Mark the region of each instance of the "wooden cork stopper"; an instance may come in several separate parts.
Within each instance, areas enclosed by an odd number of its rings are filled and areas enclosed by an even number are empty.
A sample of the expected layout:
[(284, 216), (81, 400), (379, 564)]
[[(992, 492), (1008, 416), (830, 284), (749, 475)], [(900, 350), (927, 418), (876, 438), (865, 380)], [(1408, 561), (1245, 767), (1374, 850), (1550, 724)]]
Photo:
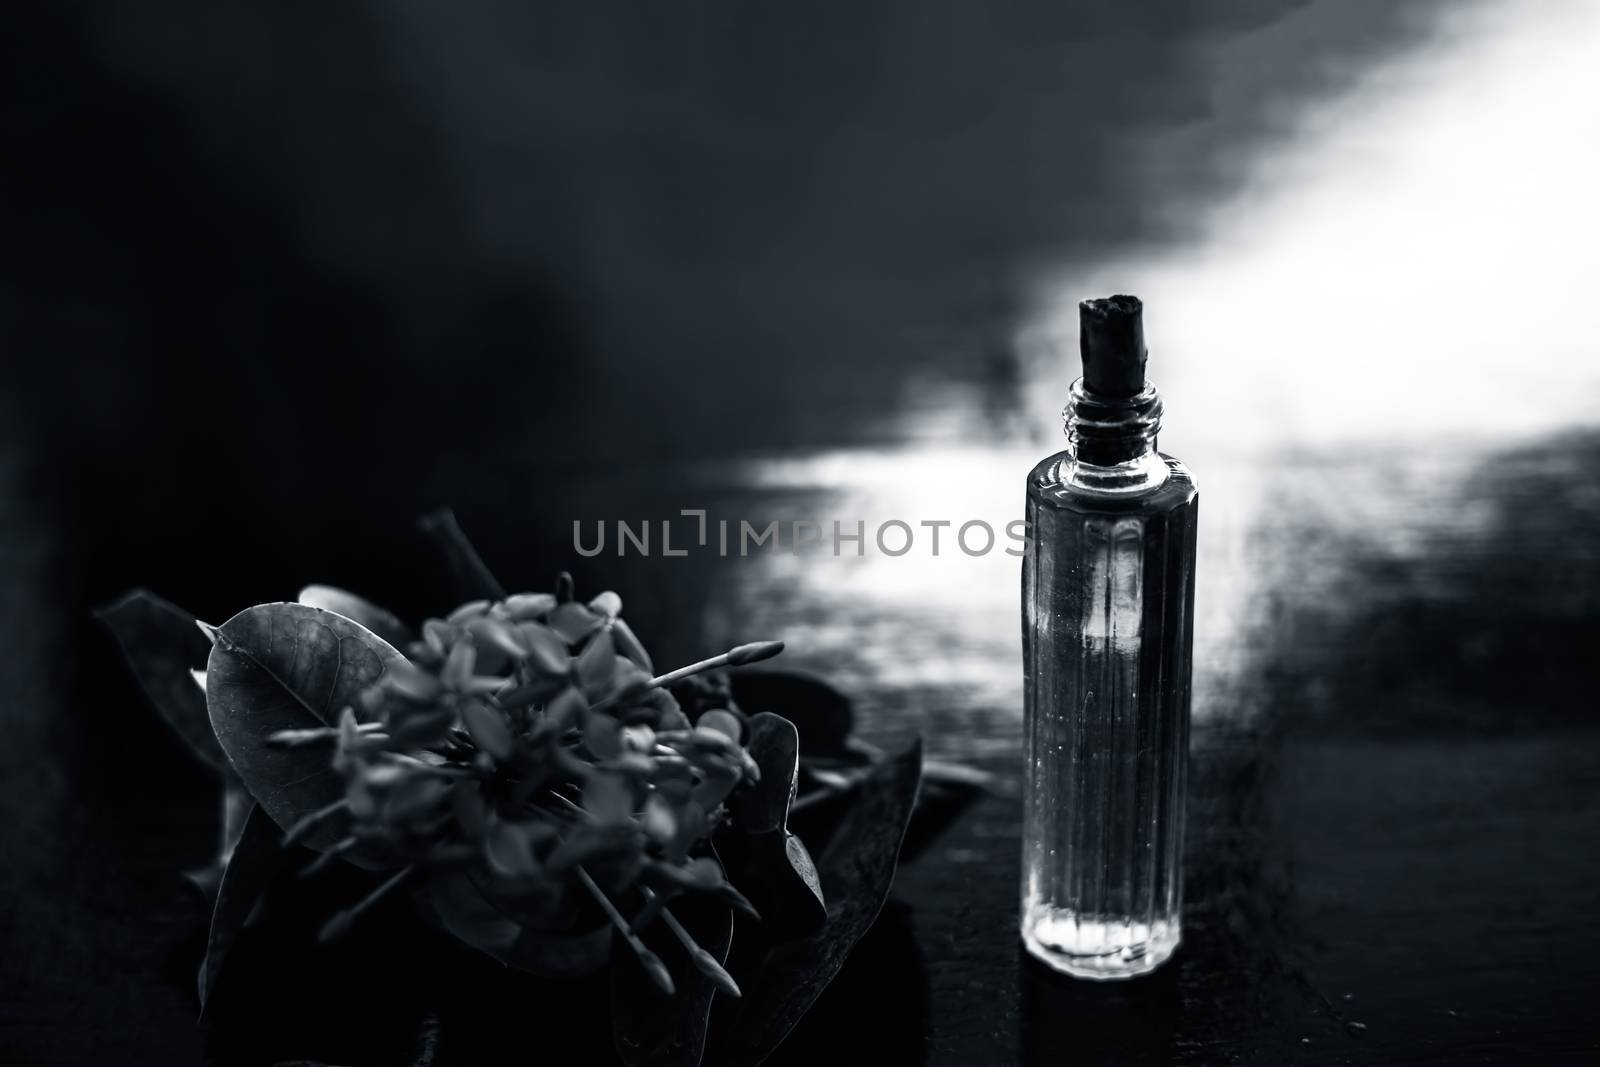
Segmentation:
[(1080, 348), (1083, 370), (1083, 386), (1087, 391), (1107, 397), (1122, 398), (1135, 396), (1145, 388), (1145, 366), (1147, 357), (1142, 320), (1142, 302), (1135, 296), (1116, 295), (1106, 298), (1086, 300), (1080, 303)]

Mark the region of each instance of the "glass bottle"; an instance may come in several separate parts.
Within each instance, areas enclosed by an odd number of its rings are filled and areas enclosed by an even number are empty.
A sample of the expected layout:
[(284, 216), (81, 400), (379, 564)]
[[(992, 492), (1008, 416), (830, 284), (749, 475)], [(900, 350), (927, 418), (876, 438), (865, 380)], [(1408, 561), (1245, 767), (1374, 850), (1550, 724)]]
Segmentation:
[(1058, 971), (1091, 979), (1127, 978), (1152, 971), (1170, 956), (1180, 941), (1183, 838), (1190, 695), (1197, 486), (1182, 463), (1155, 450), (1163, 404), (1146, 379), (1141, 301), (1117, 295), (1079, 305), (1083, 377), (1073, 384), (1065, 414), (1069, 449), (1040, 462), (1028, 476), (1023, 584), (1025, 719), (1022, 935), (1029, 952)]

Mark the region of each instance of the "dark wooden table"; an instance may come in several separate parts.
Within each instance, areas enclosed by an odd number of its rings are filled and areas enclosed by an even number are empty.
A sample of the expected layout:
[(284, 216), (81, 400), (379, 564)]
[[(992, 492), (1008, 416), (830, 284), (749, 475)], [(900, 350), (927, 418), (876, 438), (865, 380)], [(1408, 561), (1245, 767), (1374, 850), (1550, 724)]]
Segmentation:
[[(983, 794), (904, 867), (881, 921), (781, 1056), (784, 1062), (1027, 1063), (1577, 1063), (1600, 1053), (1592, 996), (1600, 979), (1600, 929), (1591, 920), (1600, 878), (1600, 737), (1594, 721), (1599, 440), (1575, 434), (1514, 448), (1262, 456), (1195, 453), (1205, 496), (1184, 944), (1172, 964), (1146, 980), (1105, 986), (1063, 980), (1026, 960), (1016, 940), (1020, 686), (1013, 556), (834, 556), (757, 550), (748, 557), (577, 559), (581, 582), (607, 575), (664, 661), (740, 638), (783, 636), (790, 665), (825, 674), (854, 698), (863, 736), (889, 748), (922, 734), (930, 756), (990, 774)], [(197, 1063), (192, 974), (205, 914), (176, 875), (205, 856), (214, 828), (207, 781), (137, 702), (106, 642), (78, 619), (8, 622), (13, 723), (5, 760), (7, 908), (0, 917), (10, 989), (0, 1021), (0, 1049), (27, 1063)], [(710, 520), (838, 519), (1009, 518), (1032, 444), (810, 450), (745, 462), (640, 467), (563, 491), (554, 520), (529, 528), (495, 518), (485, 499), (464, 499), (462, 517), (514, 584), (540, 581), (527, 559), (557, 559), (570, 547), (570, 517), (675, 519), (681, 507), (708, 507)], [(19, 537), (14, 552), (48, 571), (49, 541)]]

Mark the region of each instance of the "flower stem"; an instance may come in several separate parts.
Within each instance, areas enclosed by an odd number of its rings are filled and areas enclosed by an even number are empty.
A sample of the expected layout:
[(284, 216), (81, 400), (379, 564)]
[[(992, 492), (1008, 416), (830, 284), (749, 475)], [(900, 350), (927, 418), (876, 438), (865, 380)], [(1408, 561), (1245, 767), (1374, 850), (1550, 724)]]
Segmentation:
[(696, 942), (694, 938), (668, 908), (662, 906), (660, 913), (663, 920), (688, 953), (696, 968), (712, 980), (724, 993), (737, 998), (742, 996), (736, 982), (716, 958)]
[(652, 686), (665, 686), (693, 675), (727, 666), (739, 666), (764, 660), (777, 655), (783, 651), (784, 643), (780, 641), (746, 643), (719, 655), (677, 669), (651, 679)]
[(350, 802), (345, 798), (341, 798), (304, 816), (289, 828), (284, 837), (282, 844), (286, 847), (302, 840), (316, 827), (328, 819), (341, 812), (348, 810)]
[(601, 907), (614, 926), (622, 935), (655, 983), (669, 996), (674, 993), (675, 987), (670, 974), (658, 956), (645, 946), (640, 938), (630, 930), (629, 923), (581, 865), (575, 868), (577, 876), (586, 889)]
[(415, 866), (407, 866), (385, 881), (355, 905), (334, 915), (320, 930), (318, 936), (319, 942), (326, 943), (344, 935), (360, 916), (405, 880), (416, 870)]

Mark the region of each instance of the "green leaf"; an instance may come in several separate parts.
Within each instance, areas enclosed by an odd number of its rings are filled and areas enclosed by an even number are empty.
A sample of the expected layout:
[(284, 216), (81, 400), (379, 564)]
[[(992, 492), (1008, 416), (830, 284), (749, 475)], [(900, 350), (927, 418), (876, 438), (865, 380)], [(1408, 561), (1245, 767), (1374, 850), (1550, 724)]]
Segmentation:
[(112, 632), (144, 693), (164, 719), (199, 759), (218, 770), (226, 770), (227, 760), (210, 724), (205, 694), (190, 672), (205, 663), (211, 647), (190, 614), (145, 590), (133, 590), (114, 603), (97, 610), (96, 617)]
[[(343, 779), (331, 766), (329, 751), (320, 747), (282, 748), (266, 740), (281, 730), (314, 729), (338, 724), (342, 710), (353, 707), (360, 691), (380, 680), (391, 665), (403, 660), (394, 648), (360, 624), (337, 614), (300, 604), (276, 603), (245, 609), (218, 629), (207, 667), (207, 699), (211, 724), (233, 767), (262, 808), (284, 829), (345, 795)], [(311, 834), (306, 843), (321, 851), (342, 838), (346, 831), (340, 820), (329, 820)], [(349, 858), (363, 866), (384, 866), (368, 856), (353, 852)]]
[[(780, 716), (765, 711), (750, 718), (750, 754), (761, 771), (760, 781), (729, 796), (728, 804), (737, 835), (723, 839), (721, 846), (736, 874), (734, 881), (767, 919), (763, 933), (773, 942), (810, 935), (827, 923), (826, 884), (820, 880), (814, 863), (802, 840), (787, 829), (788, 812), (795, 796), (799, 762), (799, 737), (794, 725)], [(704, 713), (701, 723), (714, 712)]]
[(763, 934), (774, 943), (806, 937), (824, 927), (828, 920), (827, 895), (835, 891), (819, 877), (816, 866), (801, 839), (785, 828), (770, 832), (726, 839), (721, 844), (737, 874), (733, 881), (764, 917)]
[(257, 904), (275, 878), (297, 858), (305, 855), (304, 851), (281, 847), (279, 829), (259, 806), (252, 805), (219, 886), (208, 936), (205, 955), (198, 974), (198, 991), (203, 1013), (217, 985), (227, 954), (246, 925)]
[(488, 825), (485, 840), (486, 855), (492, 870), (510, 879), (522, 879), (535, 877), (540, 871), (533, 855), (530, 839), (524, 827), (515, 823), (497, 819)]
[(589, 929), (541, 929), (519, 921), (505, 908), (492, 903), (466, 871), (449, 871), (430, 877), (416, 899), (448, 932), (466, 944), (511, 967), (541, 976), (568, 978), (595, 973), (606, 963), (613, 929), (608, 923)]
[(744, 990), (742, 1000), (719, 1000), (713, 1021), (715, 1064), (757, 1065), (777, 1047), (837, 973), (855, 944), (874, 922), (891, 889), (898, 856), (915, 803), (921, 777), (922, 755), (920, 740), (903, 753), (878, 765), (864, 782), (859, 797), (822, 855), (819, 874), (828, 892), (828, 917), (824, 928), (807, 937), (778, 944), (763, 944), (763, 923), (742, 924), (731, 971)]
[(546, 931), (524, 926), (504, 962), (527, 972), (548, 977), (571, 978), (594, 974), (604, 965), (613, 937), (613, 930), (608, 924), (584, 931)]
[[(662, 995), (622, 938), (613, 940), (610, 967), (611, 1009), (616, 1050), (627, 1067), (693, 1067), (701, 1062), (710, 1012), (719, 985), (715, 976), (702, 969), (664, 921), (657, 920), (643, 930), (640, 938), (664, 963), (677, 991), (671, 996)], [(733, 935), (732, 910), (726, 902), (708, 894), (691, 894), (673, 898), (669, 909), (692, 940), (720, 966), (727, 961)]]
[(506, 592), (486, 566), (463, 532), (453, 512), (447, 508), (424, 515), (418, 522), (419, 527), (440, 549), (450, 574), (452, 588), (457, 600), (483, 599), (497, 601), (506, 600)]
[(403, 648), (418, 637), (416, 633), (391, 612), (357, 595), (333, 586), (313, 584), (301, 590), (297, 599), (299, 603), (339, 614), (362, 625), (396, 648)]
[(778, 714), (763, 712), (749, 719), (750, 738), (748, 750), (760, 770), (760, 780), (730, 797), (729, 806), (735, 828), (744, 833), (764, 833), (782, 829), (787, 825), (787, 815), (796, 791), (799, 756), (799, 735), (795, 725)]
[(491, 904), (482, 894), (465, 871), (443, 871), (427, 879), (421, 898), (426, 903), (447, 931), (465, 943), (509, 964), (510, 951), (521, 931), (521, 924)]
[(791, 868), (798, 876), (800, 881), (819, 907), (826, 913), (826, 902), (819, 874), (809, 852), (799, 836), (786, 832), (784, 843), (786, 857)]

